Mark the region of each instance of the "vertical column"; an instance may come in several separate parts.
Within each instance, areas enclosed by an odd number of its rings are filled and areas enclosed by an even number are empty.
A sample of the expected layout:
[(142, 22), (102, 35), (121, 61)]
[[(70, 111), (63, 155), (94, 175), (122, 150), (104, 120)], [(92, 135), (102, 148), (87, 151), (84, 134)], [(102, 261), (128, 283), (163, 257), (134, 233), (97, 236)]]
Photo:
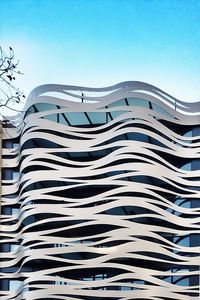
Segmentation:
[[(200, 245), (199, 242), (199, 235), (198, 233), (190, 237), (190, 246), (193, 247), (197, 247)], [(200, 173), (200, 159), (196, 160), (193, 160), (191, 164), (191, 170), (194, 171), (199, 171)], [(191, 278), (190, 279), (190, 285), (200, 285), (200, 278), (199, 276), (195, 276)], [(199, 208), (200, 206), (200, 199), (192, 199), (191, 202), (191, 208)], [(192, 136), (200, 136), (200, 126), (197, 126), (193, 128), (192, 132)], [(199, 273), (200, 271), (200, 252), (199, 254)], [(195, 188), (198, 190), (200, 190), (200, 188), (198, 187)]]

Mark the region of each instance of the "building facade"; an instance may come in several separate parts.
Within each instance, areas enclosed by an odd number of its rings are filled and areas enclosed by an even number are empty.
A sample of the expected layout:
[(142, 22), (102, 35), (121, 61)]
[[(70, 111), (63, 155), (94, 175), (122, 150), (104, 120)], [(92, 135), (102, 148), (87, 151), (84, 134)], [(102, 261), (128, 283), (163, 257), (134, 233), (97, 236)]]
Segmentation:
[(129, 300), (133, 299), (144, 300), (199, 300), (200, 249), (200, 103), (188, 103), (179, 101), (155, 87), (141, 82), (125, 82), (114, 86), (100, 89), (57, 85), (47, 85), (38, 87), (30, 94), (23, 117), (14, 120), (18, 126), (3, 123), (2, 158), (1, 234), (1, 271), (0, 276), (1, 284), (0, 295), (2, 300), (66, 299), (71, 300)]

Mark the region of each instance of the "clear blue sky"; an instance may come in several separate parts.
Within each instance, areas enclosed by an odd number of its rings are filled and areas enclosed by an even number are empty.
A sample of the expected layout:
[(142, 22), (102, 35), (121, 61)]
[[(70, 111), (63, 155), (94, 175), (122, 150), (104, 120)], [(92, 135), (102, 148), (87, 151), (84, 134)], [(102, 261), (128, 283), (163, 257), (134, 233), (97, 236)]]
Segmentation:
[(35, 86), (47, 83), (53, 83), (68, 84), (98, 87), (107, 86), (126, 80), (138, 80), (148, 82), (185, 101), (195, 101), (200, 100), (200, 0), (81, 0), (0, 0), (0, 40), (4, 48), (11, 45), (20, 61), (21, 70), (26, 74), (17, 82), (27, 95)]

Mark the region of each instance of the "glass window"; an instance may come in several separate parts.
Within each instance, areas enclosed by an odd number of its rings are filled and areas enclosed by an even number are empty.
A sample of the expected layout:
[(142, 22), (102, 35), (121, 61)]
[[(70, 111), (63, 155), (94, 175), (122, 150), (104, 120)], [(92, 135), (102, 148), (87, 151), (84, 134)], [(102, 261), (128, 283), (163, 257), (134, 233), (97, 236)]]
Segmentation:
[(17, 280), (10, 280), (9, 285), (9, 290), (13, 291), (14, 290), (18, 289), (20, 287), (21, 283), (21, 281)]
[(35, 106), (37, 110), (41, 112), (44, 111), (53, 110), (57, 109), (56, 105), (48, 103), (37, 103)]
[(132, 290), (133, 288), (129, 286), (121, 286), (121, 290)]
[(114, 111), (110, 112), (110, 113), (112, 117), (112, 119), (116, 118), (121, 115), (127, 112), (123, 111), (115, 111), (113, 112)]
[(27, 117), (29, 115), (35, 112), (35, 110), (33, 106), (31, 106), (27, 111), (25, 116)]
[(66, 125), (68, 125), (67, 121), (62, 114), (59, 114), (58, 122), (61, 124)]
[(20, 174), (18, 171), (13, 171), (12, 174), (12, 178), (14, 179), (18, 179)]
[(19, 209), (17, 208), (12, 208), (12, 214), (18, 214), (19, 213)]
[[(184, 278), (180, 279), (177, 283), (178, 285), (185, 286), (189, 286), (189, 278)], [(181, 278), (181, 277), (180, 276), (180, 278)]]
[(17, 148), (19, 145), (20, 144), (15, 142), (12, 144), (12, 148)]
[(181, 246), (188, 247), (190, 246), (190, 239), (188, 235), (187, 237), (183, 237), (181, 240), (180, 237), (174, 237), (174, 243), (175, 243)]
[(191, 163), (188, 163), (184, 165), (181, 167), (182, 170), (187, 171), (191, 171)]
[(108, 107), (124, 106), (126, 106), (126, 103), (124, 99), (123, 99), (116, 101), (108, 105)]
[(93, 125), (94, 124), (104, 124), (108, 121), (107, 120), (106, 112), (88, 112), (88, 114), (87, 112), (88, 116), (90, 119)]
[(188, 137), (192, 137), (192, 131), (191, 130), (187, 132), (182, 136)]
[(144, 99), (140, 99), (139, 97), (139, 99), (135, 98), (128, 98), (127, 100), (129, 105), (132, 106), (137, 106), (142, 107), (149, 108), (149, 103), (148, 101)]
[(13, 142), (10, 140), (3, 140), (3, 146), (2, 144), (3, 148), (9, 149), (13, 148)]
[(176, 205), (186, 208), (190, 208), (191, 206), (191, 200), (190, 199), (188, 200), (184, 199), (180, 199), (180, 198), (176, 200), (175, 203)]
[(170, 118), (173, 118), (174, 120), (174, 116), (169, 113), (161, 107), (154, 103), (150, 103), (152, 104), (152, 107), (154, 111), (166, 116)]
[(73, 112), (71, 113), (65, 113), (65, 115), (69, 122), (72, 126), (87, 125), (91, 124), (89, 122), (89, 121), (86, 116), (83, 112), (77, 112), (73, 113)]
[(54, 122), (57, 122), (57, 114), (48, 114), (50, 115), (45, 115), (44, 118)]
[(12, 244), (10, 246), (10, 250), (13, 251), (17, 250), (19, 246), (20, 245)]

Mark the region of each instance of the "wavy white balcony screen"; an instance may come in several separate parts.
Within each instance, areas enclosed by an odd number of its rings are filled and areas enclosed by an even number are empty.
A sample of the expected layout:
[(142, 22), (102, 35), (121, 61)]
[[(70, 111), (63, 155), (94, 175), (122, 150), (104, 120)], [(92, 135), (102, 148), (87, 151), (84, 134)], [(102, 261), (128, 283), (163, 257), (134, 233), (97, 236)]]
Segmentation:
[(1, 287), (0, 295), (2, 300), (15, 299), (33, 300), (37, 299), (98, 300), (104, 299), (188, 300), (199, 299), (200, 229), (200, 210), (199, 206), (200, 190), (200, 103), (183, 103), (154, 87), (140, 82), (125, 82), (111, 87), (99, 89), (59, 85), (47, 85), (36, 88), (31, 94), (26, 105), (26, 113), (21, 120), (21, 129), (4, 128), (3, 153), (3, 169), (1, 211)]

